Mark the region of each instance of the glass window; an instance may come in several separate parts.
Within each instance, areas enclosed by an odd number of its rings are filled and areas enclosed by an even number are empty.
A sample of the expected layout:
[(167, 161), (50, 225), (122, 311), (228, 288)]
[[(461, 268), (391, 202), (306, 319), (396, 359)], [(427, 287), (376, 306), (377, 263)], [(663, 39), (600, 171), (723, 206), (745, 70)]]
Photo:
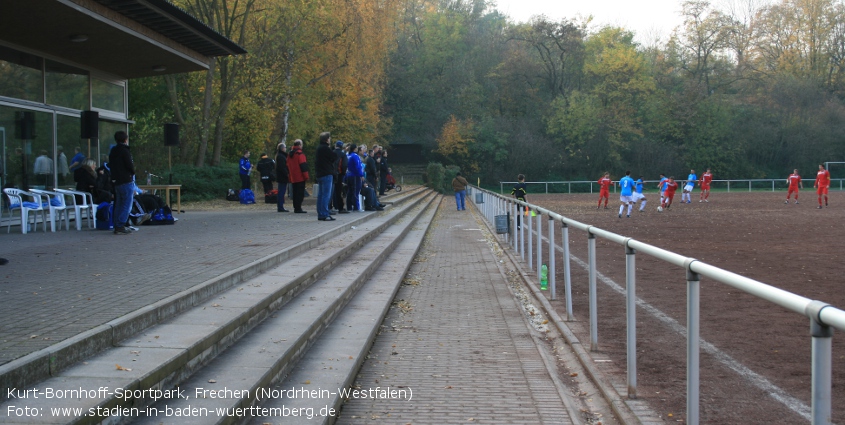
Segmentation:
[(2, 147), (0, 164), (3, 168), (2, 173), (2, 187), (32, 188), (53, 188), (55, 183), (55, 175), (53, 143), (53, 114), (49, 113), (33, 111), (24, 111), (16, 108), (0, 106), (0, 140)]
[(116, 84), (92, 77), (92, 106), (95, 108), (124, 113), (125, 111), (125, 93), (123, 85)]
[(0, 96), (4, 96), (42, 103), (44, 101), (42, 71), (44, 61), (39, 57), (12, 49), (0, 45)]
[(88, 109), (89, 103), (89, 79), (87, 71), (53, 61), (46, 60), (46, 75), (45, 79), (46, 87), (46, 99), (48, 104), (62, 106), (74, 109), (83, 110)]
[[(56, 169), (58, 186), (62, 188), (68, 188), (75, 189), (73, 173), (77, 166), (71, 167), (75, 160), (81, 163), (88, 155), (89, 150), (87, 139), (80, 139), (81, 127), (80, 117), (57, 114), (57, 146)], [(96, 145), (91, 146), (96, 150)]]
[[(99, 142), (100, 148), (99, 152), (101, 156), (98, 165), (102, 164), (104, 162), (108, 162), (108, 157), (112, 146), (116, 145), (114, 138), (114, 134), (118, 131), (127, 131), (127, 125), (123, 123), (119, 123), (101, 120), (99, 123), (99, 130), (100, 138)], [(131, 136), (130, 138), (130, 145), (131, 143)]]

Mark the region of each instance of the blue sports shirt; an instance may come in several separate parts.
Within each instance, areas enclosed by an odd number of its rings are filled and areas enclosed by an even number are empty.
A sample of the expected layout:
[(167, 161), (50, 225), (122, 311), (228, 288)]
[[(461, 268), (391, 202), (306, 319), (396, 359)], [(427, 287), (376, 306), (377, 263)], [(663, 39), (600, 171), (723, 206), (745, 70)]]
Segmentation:
[(690, 184), (694, 187), (697, 180), (697, 175), (693, 173), (688, 175), (688, 179), (686, 183), (686, 185), (690, 185)]
[(641, 195), (643, 188), (643, 182), (641, 178), (636, 181), (636, 185), (635, 187), (636, 193), (640, 193)]
[(626, 176), (620, 179), (619, 183), (621, 190), (620, 192), (621, 196), (631, 196), (633, 187), (635, 183), (633, 179), (629, 176)]

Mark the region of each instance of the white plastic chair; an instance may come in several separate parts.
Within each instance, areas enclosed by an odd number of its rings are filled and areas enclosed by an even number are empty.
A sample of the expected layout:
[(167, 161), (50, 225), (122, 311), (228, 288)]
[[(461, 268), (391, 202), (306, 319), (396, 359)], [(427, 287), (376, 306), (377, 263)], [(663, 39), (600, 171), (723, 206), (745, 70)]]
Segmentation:
[(69, 231), (69, 213), (68, 213), (64, 195), (54, 191), (35, 189), (30, 189), (31, 192), (41, 195), (43, 198), (44, 206), (48, 207), (50, 215), (51, 232), (56, 232), (56, 220), (59, 219), (59, 229), (61, 229), (61, 217), (64, 216), (65, 222), (65, 229)]
[[(12, 212), (17, 209), (21, 211), (21, 230), (24, 235), (28, 232), (29, 218), (29, 213), (34, 212), (33, 216), (34, 230), (37, 229), (37, 222), (38, 212), (41, 212), (45, 233), (46, 231), (46, 211), (42, 202), (41, 195), (14, 188), (4, 188), (4, 193), (9, 197), (10, 201), (9, 209), (10, 211), (10, 217), (7, 223), (7, 233), (10, 233), (11, 219)], [(24, 197), (32, 198), (32, 201), (25, 201)]]
[(55, 191), (68, 197), (72, 200), (70, 204), (66, 204), (69, 212), (70, 208), (73, 208), (75, 212), (75, 218), (77, 230), (80, 231), (82, 227), (82, 211), (87, 211), (86, 217), (87, 219), (89, 229), (94, 229), (96, 226), (96, 217), (95, 210), (96, 206), (93, 201), (93, 195), (90, 193), (64, 189), (56, 189)]

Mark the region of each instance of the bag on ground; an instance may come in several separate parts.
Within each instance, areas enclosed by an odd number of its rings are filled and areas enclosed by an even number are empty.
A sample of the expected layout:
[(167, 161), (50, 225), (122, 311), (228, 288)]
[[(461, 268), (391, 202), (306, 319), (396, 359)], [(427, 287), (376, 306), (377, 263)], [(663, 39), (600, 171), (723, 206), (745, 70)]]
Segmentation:
[(253, 192), (249, 189), (244, 189), (240, 191), (239, 195), (240, 203), (243, 204), (255, 204), (255, 197)]
[(99, 230), (111, 230), (114, 228), (113, 223), (113, 204), (110, 202), (105, 202), (98, 205), (96, 213), (96, 228)]

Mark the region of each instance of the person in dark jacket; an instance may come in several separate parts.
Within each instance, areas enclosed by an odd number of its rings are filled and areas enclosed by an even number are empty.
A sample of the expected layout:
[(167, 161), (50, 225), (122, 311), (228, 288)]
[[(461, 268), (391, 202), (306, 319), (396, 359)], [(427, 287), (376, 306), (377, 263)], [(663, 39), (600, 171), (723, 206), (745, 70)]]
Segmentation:
[(379, 156), (377, 158), (377, 162), (379, 170), (379, 196), (384, 196), (386, 191), (387, 177), (389, 170), (387, 159), (387, 150), (382, 149)]
[(308, 213), (302, 209), (302, 202), (304, 198), (306, 181), (310, 178), (307, 160), (305, 155), (302, 151), (302, 140), (296, 139), (293, 146), (288, 155), (287, 162), (292, 193), (292, 199), (294, 207), (294, 213)]
[(134, 194), (134, 179), (135, 175), (134, 162), (129, 147), (128, 135), (123, 131), (119, 131), (115, 133), (114, 138), (117, 144), (111, 149), (109, 156), (109, 166), (111, 173), (111, 179), (114, 186), (115, 195), (114, 214), (114, 234), (119, 235), (125, 235), (131, 233), (126, 227), (132, 205)]
[[(96, 163), (92, 159), (83, 160), (82, 164), (74, 170), (74, 179), (76, 182), (76, 190), (80, 192), (86, 192), (91, 193), (95, 202), (102, 199), (98, 194), (97, 183), (97, 178)], [(83, 203), (82, 195), (76, 195), (77, 203)], [(105, 202), (111, 201), (108, 198)]]
[(344, 145), (342, 141), (336, 141), (334, 153), (337, 157), (337, 174), (334, 181), (334, 194), (330, 208), (337, 210), (338, 213), (344, 214), (349, 212), (344, 207), (344, 192), (343, 188), (347, 170), (348, 162), (348, 158), (346, 153), (343, 149)]
[(331, 137), (329, 132), (322, 132), (319, 137), (319, 143), (316, 151), (315, 170), (319, 191), (317, 195), (317, 209), (319, 221), (334, 221), (329, 208), (329, 204), (333, 193), (332, 187), (337, 170), (337, 156), (330, 147)]
[(284, 202), (287, 186), (289, 182), (289, 171), (287, 165), (287, 152), (285, 143), (280, 143), (277, 148), (276, 159), (276, 176), (278, 184), (278, 189), (277, 212), (290, 212), (284, 208)]
[(262, 153), (259, 161), (256, 166), (256, 168), (259, 173), (265, 195), (272, 190), (273, 186), (272, 184), (275, 179), (273, 176), (275, 169), (275, 161), (269, 158), (266, 153)]

